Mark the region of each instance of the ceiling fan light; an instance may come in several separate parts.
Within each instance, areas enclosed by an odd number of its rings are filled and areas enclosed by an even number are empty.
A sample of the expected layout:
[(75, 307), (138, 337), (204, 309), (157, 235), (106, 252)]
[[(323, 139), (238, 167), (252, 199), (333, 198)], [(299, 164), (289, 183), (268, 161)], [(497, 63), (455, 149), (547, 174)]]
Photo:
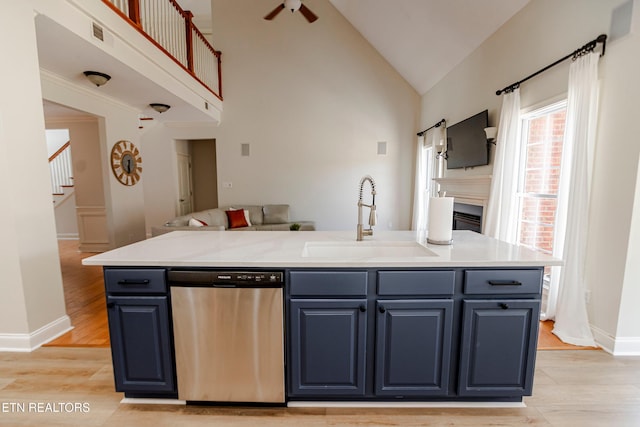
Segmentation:
[(95, 71), (84, 71), (83, 73), (87, 78), (90, 81), (98, 87), (103, 85), (108, 82), (111, 78), (112, 77), (107, 74)]
[(165, 112), (172, 107), (166, 104), (156, 103), (152, 103), (148, 105), (153, 108), (153, 109), (159, 113), (161, 113)]
[(291, 11), (292, 13), (300, 9), (301, 5), (301, 0), (285, 0), (284, 3), (285, 8)]

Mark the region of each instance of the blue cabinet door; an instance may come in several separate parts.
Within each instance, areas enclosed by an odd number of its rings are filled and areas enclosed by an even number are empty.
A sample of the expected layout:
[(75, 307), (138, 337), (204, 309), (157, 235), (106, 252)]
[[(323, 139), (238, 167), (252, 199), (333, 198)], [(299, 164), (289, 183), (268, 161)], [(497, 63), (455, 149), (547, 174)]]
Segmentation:
[(442, 396), (448, 393), (453, 310), (453, 300), (377, 300), (376, 356), (376, 394), (382, 396)]
[(366, 299), (291, 299), (290, 304), (290, 377), (290, 396), (361, 396), (365, 395), (366, 339)]
[(144, 394), (148, 393), (152, 394), (160, 392), (175, 392), (175, 377), (169, 323), (168, 296), (107, 296), (108, 316), (116, 389), (118, 391)]
[(531, 395), (532, 390), (540, 304), (540, 300), (464, 300), (462, 342), (458, 391), (459, 396), (509, 397)]

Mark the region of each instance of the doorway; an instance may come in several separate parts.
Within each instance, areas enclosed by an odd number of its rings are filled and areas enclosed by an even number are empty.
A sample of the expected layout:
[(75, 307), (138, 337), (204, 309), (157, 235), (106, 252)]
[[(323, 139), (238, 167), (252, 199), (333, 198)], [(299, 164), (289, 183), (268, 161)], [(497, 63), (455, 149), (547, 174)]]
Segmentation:
[(191, 156), (189, 153), (182, 153), (177, 153), (178, 169), (178, 215), (182, 216), (192, 212), (193, 210), (193, 187), (192, 183)]
[(104, 303), (104, 288), (101, 268), (82, 266), (81, 262), (83, 258), (108, 249), (109, 237), (107, 226), (103, 182), (103, 165), (100, 148), (100, 118), (91, 114), (42, 99), (46, 130), (65, 129), (70, 151), (70, 167), (72, 187), (66, 189), (62, 200), (54, 204), (60, 264), (66, 310), (74, 329), (50, 342), (50, 345), (85, 346), (108, 346), (108, 333), (106, 327), (106, 309)]
[(178, 174), (178, 185), (179, 189), (178, 208), (179, 215), (185, 215), (191, 212), (217, 208), (218, 206), (216, 144), (216, 139), (195, 140), (179, 141), (177, 148)]

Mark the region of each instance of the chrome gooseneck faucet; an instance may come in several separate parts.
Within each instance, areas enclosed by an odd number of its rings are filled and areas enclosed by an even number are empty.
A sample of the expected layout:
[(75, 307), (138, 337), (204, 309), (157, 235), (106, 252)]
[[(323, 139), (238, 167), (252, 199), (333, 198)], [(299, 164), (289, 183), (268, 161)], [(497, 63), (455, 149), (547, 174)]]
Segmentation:
[[(373, 235), (373, 231), (372, 227), (377, 224), (377, 218), (375, 200), (376, 191), (375, 188), (375, 183), (372, 177), (366, 174), (360, 181), (359, 188), (358, 211), (357, 236), (357, 241), (362, 241), (364, 236), (369, 236)], [(364, 204), (363, 201), (363, 185), (368, 180), (371, 186), (372, 201), (370, 205)], [(369, 222), (368, 220), (369, 229), (363, 230), (362, 210), (363, 205), (370, 208)]]

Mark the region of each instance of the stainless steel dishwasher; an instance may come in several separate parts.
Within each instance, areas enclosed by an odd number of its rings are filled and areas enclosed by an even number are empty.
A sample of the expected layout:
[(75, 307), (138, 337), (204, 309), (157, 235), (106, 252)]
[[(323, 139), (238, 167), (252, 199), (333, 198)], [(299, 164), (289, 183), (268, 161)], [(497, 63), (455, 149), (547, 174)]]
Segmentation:
[(285, 403), (284, 375), (283, 272), (263, 271), (174, 270), (167, 272), (171, 293), (178, 391), (179, 399), (189, 401)]

